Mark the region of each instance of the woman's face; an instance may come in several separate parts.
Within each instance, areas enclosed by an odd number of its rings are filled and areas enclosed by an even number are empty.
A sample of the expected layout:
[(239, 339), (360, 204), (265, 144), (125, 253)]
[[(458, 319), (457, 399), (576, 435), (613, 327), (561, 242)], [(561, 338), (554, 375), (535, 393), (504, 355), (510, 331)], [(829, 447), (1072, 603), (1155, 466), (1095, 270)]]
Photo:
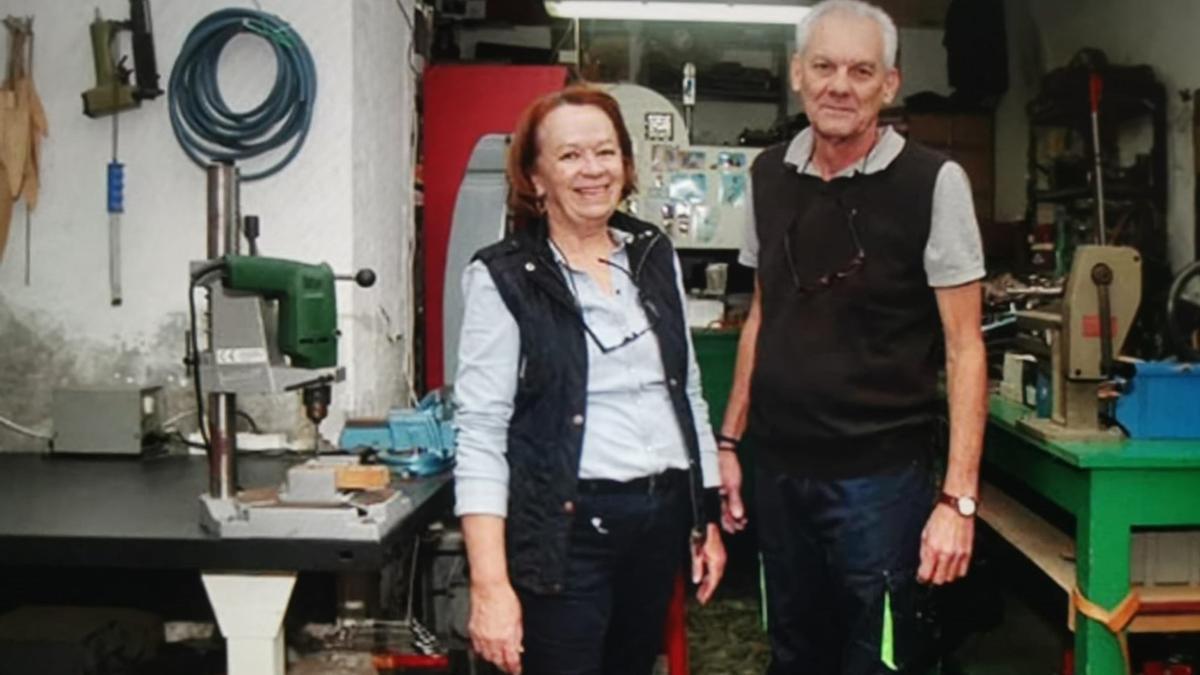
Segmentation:
[(596, 106), (567, 104), (554, 109), (542, 121), (537, 131), (539, 153), (530, 177), (539, 197), (543, 199), (549, 220), (559, 226), (582, 227), (606, 224), (619, 202), (625, 182), (623, 159), (615, 128), (605, 112)]

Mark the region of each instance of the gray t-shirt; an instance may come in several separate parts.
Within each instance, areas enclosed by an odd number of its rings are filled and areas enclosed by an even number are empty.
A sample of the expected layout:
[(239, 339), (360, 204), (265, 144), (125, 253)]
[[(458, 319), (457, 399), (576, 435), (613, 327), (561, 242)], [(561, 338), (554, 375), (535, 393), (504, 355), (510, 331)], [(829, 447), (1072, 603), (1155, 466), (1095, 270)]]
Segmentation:
[[(980, 234), (974, 211), (971, 189), (967, 175), (960, 165), (948, 160), (939, 171), (934, 188), (930, 235), (924, 250), (924, 266), (930, 287), (952, 287), (981, 279), (986, 275)], [(905, 138), (889, 126), (882, 129), (878, 140), (863, 161), (846, 168), (838, 176), (850, 176), (858, 173), (869, 174), (886, 169), (904, 148)], [(784, 163), (795, 166), (798, 172), (809, 175), (820, 175), (811, 162), (813, 143), (811, 128), (806, 128), (795, 137), (785, 152)], [(747, 200), (747, 216), (743, 245), (737, 260), (746, 267), (758, 268), (759, 243), (756, 228), (753, 199)]]

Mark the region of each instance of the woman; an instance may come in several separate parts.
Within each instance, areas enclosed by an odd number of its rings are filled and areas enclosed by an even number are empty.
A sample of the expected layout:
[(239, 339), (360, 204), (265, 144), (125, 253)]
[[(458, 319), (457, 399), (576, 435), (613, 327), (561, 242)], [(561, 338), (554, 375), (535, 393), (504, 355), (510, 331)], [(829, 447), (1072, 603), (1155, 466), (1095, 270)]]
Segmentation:
[(478, 252), (462, 278), (466, 303), (455, 386), (459, 435), (456, 493), (471, 569), (470, 633), (476, 652), (508, 672), (531, 675), (573, 673), (649, 674), (661, 646), (665, 613), (685, 542), (692, 542), (692, 576), (701, 602), (707, 602), (723, 573), (725, 554), (715, 522), (718, 517), (716, 451), (683, 309), (684, 299), (678, 263), (668, 239), (656, 227), (615, 211), (618, 203), (634, 189), (632, 145), (613, 98), (597, 89), (574, 86), (536, 100), (520, 119), (509, 153), (510, 204), (518, 221), (514, 234)]

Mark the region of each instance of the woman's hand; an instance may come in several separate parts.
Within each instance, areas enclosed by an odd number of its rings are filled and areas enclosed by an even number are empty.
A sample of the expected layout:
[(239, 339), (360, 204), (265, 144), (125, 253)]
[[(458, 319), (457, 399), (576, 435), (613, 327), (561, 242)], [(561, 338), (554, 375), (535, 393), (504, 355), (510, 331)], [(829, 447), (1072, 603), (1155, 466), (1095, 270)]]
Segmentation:
[(521, 671), (521, 658), (523, 637), (521, 607), (515, 592), (509, 583), (472, 584), (470, 592), (470, 612), (468, 628), (473, 648), (475, 652), (507, 673), (518, 675)]
[(693, 545), (692, 550), (692, 581), (699, 586), (696, 597), (701, 604), (706, 604), (715, 591), (723, 575), (726, 563), (726, 553), (721, 537), (720, 528), (715, 524), (708, 524), (705, 539)]

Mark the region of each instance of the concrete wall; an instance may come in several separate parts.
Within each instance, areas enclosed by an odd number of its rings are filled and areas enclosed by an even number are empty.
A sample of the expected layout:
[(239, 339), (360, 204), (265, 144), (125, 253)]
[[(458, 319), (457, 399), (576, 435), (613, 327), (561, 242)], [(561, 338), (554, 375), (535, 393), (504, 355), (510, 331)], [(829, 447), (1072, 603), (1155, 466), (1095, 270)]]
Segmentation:
[[(1195, 39), (1195, 27), (1200, 24), (1200, 3), (1184, 0), (1157, 0), (1153, 2), (1130, 2), (1126, 0), (1058, 0), (1054, 2), (1007, 1), (1010, 38), (1010, 58), (1016, 66), (1012, 74), (1024, 77), (1032, 53), (1039, 53), (1047, 70), (1064, 65), (1081, 47), (1094, 47), (1105, 51), (1112, 64), (1150, 64), (1168, 91), (1168, 226), (1171, 263), (1176, 269), (1194, 258), (1194, 175), (1192, 129), (1192, 103), (1181, 98), (1179, 91), (1200, 88), (1200, 42)], [(1015, 168), (1024, 165), (1026, 124), (1022, 105), (1035, 92), (1035, 87), (1023, 92), (1013, 89), (1001, 111), (997, 149), (998, 197), (1006, 214), (1015, 213), (1018, 201), (1023, 206), (1023, 168), (1018, 175)], [(1014, 184), (1016, 175), (1022, 176), (1020, 189)], [(1022, 93), (1026, 96), (1018, 101), (1015, 97)]]
[(1005, 5), (1009, 71), (1009, 88), (1002, 98), (995, 114), (995, 218), (998, 223), (1024, 220), (1026, 204), (1025, 192), (1028, 127), (1025, 106), (1036, 95), (1041, 77), (1045, 72), (1042, 35), (1026, 0), (1008, 0)]
[[(104, 166), (110, 155), (111, 119), (91, 120), (81, 114), (80, 93), (94, 84), (87, 28), (96, 6), (107, 17), (126, 17), (129, 3), (119, 0), (76, 1), (0, 0), (0, 13), (35, 16), (35, 78), (49, 116), (50, 136), (43, 145), (42, 198), (32, 222), (32, 283), (24, 285), (24, 206), (17, 206), (7, 252), (0, 273), (0, 414), (27, 425), (47, 427), (51, 391), (62, 384), (161, 383), (169, 388), (172, 412), (192, 407), (183, 366), (188, 261), (204, 257), (205, 173), (186, 158), (170, 130), (166, 95), (120, 116), (120, 159), (127, 165), (123, 244), (124, 305), (109, 306)], [(242, 209), (262, 218), (264, 255), (328, 262), (339, 272), (370, 265), (379, 273), (380, 283), (372, 290), (338, 289), (343, 359), (349, 382), (338, 385), (324, 435), (334, 437), (345, 414), (377, 414), (407, 395), (404, 384), (409, 339), (413, 77), (408, 64), (409, 33), (395, 1), (260, 0), (261, 8), (291, 22), (314, 54), (319, 85), (314, 121), (305, 147), (292, 164), (275, 177), (242, 186)], [(264, 96), (274, 76), (274, 55), (260, 39), (240, 36), (223, 53), (219, 80), (222, 91), (233, 106), (250, 106)], [(211, 0), (170, 2), (152, 1), (157, 56), (164, 88), (186, 34), (203, 17), (228, 3)], [(297, 402), (290, 396), (245, 401), (261, 424), (282, 431), (303, 430)], [(31, 441), (0, 431), (0, 448), (31, 447)]]

